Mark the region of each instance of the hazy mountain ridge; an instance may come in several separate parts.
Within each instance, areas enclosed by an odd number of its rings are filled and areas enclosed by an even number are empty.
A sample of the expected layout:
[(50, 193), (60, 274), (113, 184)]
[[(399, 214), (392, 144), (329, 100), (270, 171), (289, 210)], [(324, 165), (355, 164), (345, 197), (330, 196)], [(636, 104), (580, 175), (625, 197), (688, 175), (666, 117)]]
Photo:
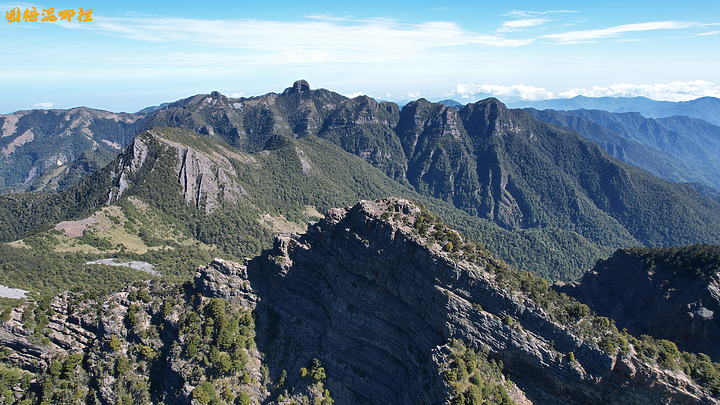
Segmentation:
[(595, 97), (577, 96), (569, 99), (554, 99), (538, 101), (520, 101), (508, 103), (511, 108), (534, 108), (540, 110), (546, 109), (563, 110), (576, 110), (580, 109), (599, 110), (618, 113), (627, 112), (638, 112), (648, 118), (659, 118), (675, 116), (685, 116), (702, 119), (715, 125), (720, 125), (720, 99), (713, 97), (703, 97), (693, 100), (680, 102), (658, 101), (643, 97), (628, 98), (624, 97)]
[(644, 118), (638, 113), (610, 113), (598, 110), (580, 110), (566, 111), (542, 110), (526, 110), (539, 120), (571, 128), (590, 140), (597, 143), (609, 153), (619, 159), (648, 171), (660, 177), (677, 182), (698, 182), (720, 190), (720, 127), (708, 123), (698, 119), (679, 116), (655, 119)]
[(112, 161), (117, 155), (117, 151), (110, 151), (100, 148), (96, 148), (98, 149), (86, 151), (73, 161), (66, 165), (60, 166), (54, 169), (52, 167), (42, 172), (40, 176), (31, 183), (28, 191), (33, 192), (63, 192), (79, 182), (85, 177), (104, 167)]

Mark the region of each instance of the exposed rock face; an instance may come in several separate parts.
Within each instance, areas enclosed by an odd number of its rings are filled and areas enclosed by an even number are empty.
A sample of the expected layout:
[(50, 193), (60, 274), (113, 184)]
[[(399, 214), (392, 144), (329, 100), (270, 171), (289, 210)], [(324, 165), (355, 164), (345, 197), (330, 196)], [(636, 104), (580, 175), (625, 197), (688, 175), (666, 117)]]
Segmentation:
[(128, 175), (137, 175), (144, 162), (147, 157), (148, 149), (148, 144), (143, 137), (137, 137), (127, 149), (123, 157), (117, 164), (117, 169), (116, 190), (112, 190), (108, 200), (108, 204), (119, 199), (128, 188), (129, 184)]
[(720, 332), (720, 275), (716, 273), (699, 278), (695, 277), (689, 279), (681, 275), (673, 275), (661, 268), (653, 268), (642, 261), (638, 256), (627, 250), (619, 249), (608, 259), (600, 262), (591, 270), (587, 271), (580, 282), (557, 287), (556, 289), (576, 298), (587, 305), (597, 313), (614, 319), (620, 328), (627, 328), (629, 332), (637, 336), (645, 334), (675, 342), (680, 350), (705, 353), (715, 361), (720, 361), (720, 348), (717, 343)]
[(220, 259), (216, 259), (207, 266), (202, 268), (196, 273), (195, 282), (196, 287), (202, 292), (204, 296), (214, 298), (222, 298), (229, 301), (234, 300), (240, 300), (245, 308), (255, 308), (258, 298), (254, 293), (250, 284), (247, 280), (247, 266), (237, 263)]
[(219, 196), (226, 201), (237, 202), (240, 196), (245, 193), (236, 181), (237, 175), (227, 158), (221, 157), (220, 162), (214, 161), (210, 156), (194, 150), (182, 147), (177, 147), (178, 157), (180, 162), (178, 170), (180, 183), (183, 187), (186, 203), (191, 203), (200, 208), (201, 202), (205, 202), (205, 212), (210, 213), (215, 210)]
[(164, 150), (175, 150), (176, 158), (176, 164), (174, 169), (186, 203), (204, 209), (207, 214), (214, 212), (222, 200), (237, 203), (241, 196), (247, 194), (243, 188), (237, 182), (237, 174), (228, 157), (246, 163), (254, 162), (254, 158), (246, 155), (240, 155), (219, 147), (220, 152), (213, 150), (194, 149), (174, 141), (165, 138), (151, 129), (142, 134), (138, 135), (117, 162), (115, 170), (112, 174), (114, 186), (110, 194), (108, 204), (119, 199), (130, 186), (134, 177), (138, 175), (146, 160), (152, 143), (158, 144)]
[(8, 347), (14, 351), (8, 360), (24, 369), (35, 372), (45, 370), (56, 355), (60, 354), (82, 352), (97, 336), (98, 329), (88, 317), (67, 312), (67, 300), (62, 296), (53, 300), (52, 307), (56, 312), (56, 316), (51, 317), (47, 326), (49, 330), (47, 340), (43, 341), (43, 337), (33, 336), (33, 332), (25, 329), (23, 325), (22, 314), (28, 303), (13, 310), (9, 321), (0, 326), (0, 346)]
[(293, 86), (286, 89), (284, 91), (281, 95), (287, 95), (294, 94), (306, 91), (310, 91), (310, 87), (309, 83), (305, 80), (300, 79), (295, 82), (294, 82)]
[[(414, 404), (443, 402), (449, 395), (449, 385), (439, 373), (438, 354), (450, 339), (459, 338), (476, 348), (486, 347), (504, 362), (512, 378), (534, 390), (545, 392), (560, 403), (647, 403), (677, 402), (690, 403), (718, 403), (688, 379), (642, 364), (634, 357), (609, 356), (552, 321), (544, 311), (519, 295), (506, 292), (495, 281), (492, 275), (466, 261), (455, 262), (435, 245), (429, 248), (411, 231), (419, 209), (407, 201), (389, 199), (377, 202), (365, 201), (352, 208), (330, 210), (324, 221), (310, 227), (306, 235), (283, 234), (277, 237), (274, 250), (248, 263), (248, 277), (263, 302), (280, 315), (282, 325), (303, 348), (314, 348), (332, 377), (352, 386), (354, 391), (376, 403)], [(390, 205), (408, 221), (380, 219)], [(564, 361), (561, 353), (574, 352), (577, 362)], [(508, 315), (517, 321), (514, 327), (499, 320)]]

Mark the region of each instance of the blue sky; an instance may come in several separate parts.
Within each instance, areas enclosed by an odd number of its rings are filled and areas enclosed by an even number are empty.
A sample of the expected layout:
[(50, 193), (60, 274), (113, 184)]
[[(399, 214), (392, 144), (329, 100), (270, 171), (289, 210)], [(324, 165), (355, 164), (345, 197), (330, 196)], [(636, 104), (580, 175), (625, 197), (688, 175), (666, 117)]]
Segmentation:
[[(720, 1), (606, 1), (602, 2), (538, 1), (492, 2), (470, 1), (254, 2), (201, 3), (70, 0), (18, 3), (0, 2), (0, 114), (31, 108), (70, 108), (82, 105), (113, 111), (136, 111), (144, 107), (216, 90), (230, 96), (250, 96), (280, 91), (304, 77), (313, 88), (326, 88), (350, 96), (366, 94), (376, 98), (401, 102), (422, 97), (434, 100), (449, 98), (468, 103), (490, 94), (507, 101), (519, 99), (536, 100), (576, 96), (644, 96), (660, 100), (682, 101), (703, 96), (720, 97)], [(8, 22), (5, 13), (14, 8), (27, 9), (92, 9), (92, 22)]]

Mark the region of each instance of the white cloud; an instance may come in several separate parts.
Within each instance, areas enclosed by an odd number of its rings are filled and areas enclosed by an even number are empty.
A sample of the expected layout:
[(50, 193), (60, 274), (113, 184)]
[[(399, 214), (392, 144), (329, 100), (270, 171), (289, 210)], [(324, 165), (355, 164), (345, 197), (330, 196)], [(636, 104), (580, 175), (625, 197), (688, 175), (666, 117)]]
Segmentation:
[(234, 98), (240, 98), (244, 96), (246, 94), (244, 93), (233, 93), (229, 95), (229, 97)]
[(54, 104), (51, 102), (40, 102), (42, 103), (38, 103), (34, 104), (35, 107), (44, 108), (51, 108)]
[(421, 94), (420, 90), (416, 92), (407, 92), (406, 95), (408, 97), (404, 97), (402, 98), (415, 99), (420, 98)]
[(616, 37), (628, 32), (634, 32), (658, 30), (672, 30), (706, 26), (708, 25), (694, 22), (668, 21), (662, 21), (660, 22), (653, 22), (629, 24), (600, 29), (587, 30), (545, 35), (540, 38), (556, 39), (560, 44), (570, 44), (594, 42), (599, 39), (612, 37)]
[(91, 30), (104, 35), (127, 38), (140, 41), (175, 43), (256, 51), (275, 63), (364, 62), (403, 60), (432, 48), (443, 48), (477, 44), (490, 46), (509, 47), (520, 46), (532, 43), (535, 39), (508, 39), (501, 36), (484, 34), (463, 29), (455, 22), (435, 21), (409, 24), (386, 18), (355, 20), (313, 14), (303, 21), (289, 22), (245, 19), (241, 20), (207, 20), (159, 17), (115, 18), (98, 16), (92, 25), (62, 25), (67, 28)]
[(350, 94), (342, 94), (345, 96), (349, 98), (353, 98), (364, 95), (368, 95), (368, 93), (367, 92), (359, 91), (361, 92), (357, 92)]
[(695, 80), (697, 81), (683, 82), (678, 81), (669, 83), (649, 85), (619, 84), (603, 87), (596, 86), (591, 89), (584, 89), (576, 88), (559, 94), (559, 98), (570, 98), (579, 95), (590, 97), (636, 97), (640, 96), (662, 101), (686, 101), (706, 96), (716, 97), (720, 97), (720, 86), (713, 83), (701, 80)]
[(553, 93), (542, 88), (517, 84), (519, 85), (506, 86), (485, 84), (481, 85), (469, 83), (458, 84), (451, 92), (446, 94), (448, 96), (453, 96), (457, 95), (464, 99), (480, 93), (489, 94), (493, 96), (505, 98), (519, 98), (525, 100), (541, 100), (550, 99), (554, 97)]
[(579, 11), (567, 10), (559, 10), (537, 11), (530, 11), (514, 10), (505, 14), (505, 16), (508, 16), (524, 18), (529, 18), (534, 17), (540, 15), (554, 14), (563, 13), (579, 13)]
[(523, 19), (519, 20), (507, 21), (503, 22), (502, 27), (497, 32), (509, 32), (520, 31), (528, 28), (537, 26), (541, 25), (546, 22), (551, 21), (544, 18), (532, 18), (530, 19)]

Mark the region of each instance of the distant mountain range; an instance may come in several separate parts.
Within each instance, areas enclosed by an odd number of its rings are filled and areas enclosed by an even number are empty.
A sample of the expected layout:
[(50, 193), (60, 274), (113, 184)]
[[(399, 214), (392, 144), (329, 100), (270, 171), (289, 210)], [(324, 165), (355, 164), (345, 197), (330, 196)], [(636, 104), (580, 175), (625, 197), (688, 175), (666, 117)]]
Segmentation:
[[(101, 149), (117, 155), (134, 137), (147, 115), (143, 114), (116, 113), (81, 107), (68, 110), (42, 110), (18, 111), (12, 114), (0, 115), (0, 126), (2, 133), (0, 139), (0, 191), (25, 191), (43, 174), (47, 177), (56, 177), (62, 174), (73, 161), (85, 153)], [(35, 187), (44, 191), (46, 187)]]
[(655, 119), (642, 117), (639, 113), (613, 113), (597, 110), (579, 110), (565, 111), (525, 109), (536, 118), (546, 122), (571, 128), (589, 140), (595, 142), (614, 157), (643, 169), (660, 177), (677, 182), (700, 183), (720, 191), (720, 127), (699, 119), (679, 116)]
[(703, 97), (693, 100), (681, 102), (657, 101), (642, 97), (625, 98), (576, 96), (568, 99), (554, 99), (538, 101), (519, 101), (508, 103), (509, 108), (534, 108), (540, 110), (546, 109), (563, 110), (576, 110), (580, 109), (601, 110), (620, 113), (625, 112), (638, 112), (648, 118), (661, 118), (679, 115), (702, 119), (715, 125), (720, 125), (720, 99), (713, 97)]

